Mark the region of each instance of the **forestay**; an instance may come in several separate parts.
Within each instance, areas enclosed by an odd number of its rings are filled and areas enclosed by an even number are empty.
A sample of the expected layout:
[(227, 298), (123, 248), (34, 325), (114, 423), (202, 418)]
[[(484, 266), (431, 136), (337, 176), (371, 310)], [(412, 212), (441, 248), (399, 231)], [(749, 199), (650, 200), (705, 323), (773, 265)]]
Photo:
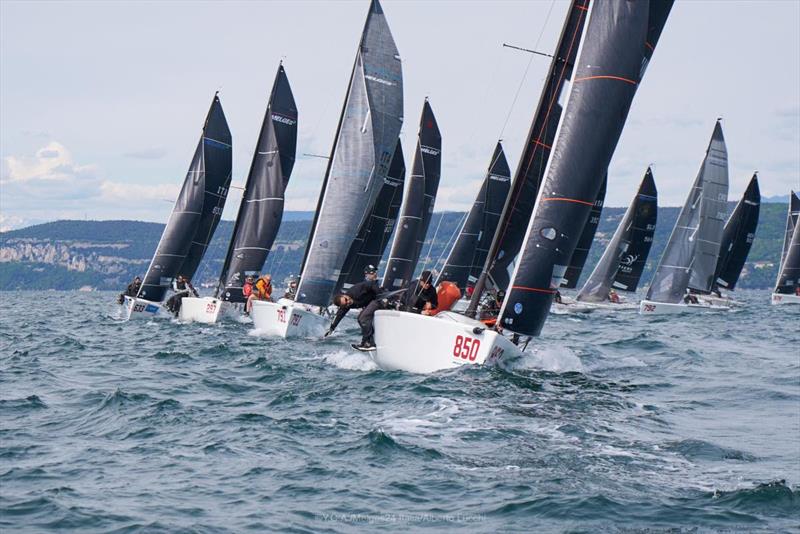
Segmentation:
[(230, 183), (232, 163), (231, 136), (218, 95), (215, 94), (204, 124), (203, 130), (182, 187), (145, 276), (138, 297), (155, 302), (162, 302), (174, 278), (179, 274), (191, 279), (196, 271), (220, 219)]
[(373, 0), (368, 13), (329, 162), (304, 260), (297, 301), (318, 306), (328, 305), (344, 265), (350, 247), (371, 210), (387, 175), (400, 131), (403, 113), (401, 61), (382, 9), (378, 0)]
[(243, 302), (242, 286), (245, 276), (259, 274), (272, 247), (281, 223), (284, 206), (284, 194), (290, 178), (295, 161), (297, 140), (298, 112), (284, 67), (280, 64), (272, 89), (236, 220), (232, 237), (221, 274), (216, 296), (228, 301)]

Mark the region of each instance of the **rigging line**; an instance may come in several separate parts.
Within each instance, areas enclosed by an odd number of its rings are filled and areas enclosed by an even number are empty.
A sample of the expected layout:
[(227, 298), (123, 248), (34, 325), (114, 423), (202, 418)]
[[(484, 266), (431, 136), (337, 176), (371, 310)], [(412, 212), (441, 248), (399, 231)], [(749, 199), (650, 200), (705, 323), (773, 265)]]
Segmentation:
[[(443, 220), (445, 212), (441, 212), (439, 221), (435, 232), (430, 244), (427, 255), (425, 257), (425, 261), (423, 264), (423, 272), (427, 267), (428, 263), (430, 259), (430, 256)], [(412, 275), (413, 277), (413, 272)]]
[[(535, 55), (531, 54), (522, 77), (518, 86), (502, 127), (498, 138), (502, 138), (522, 89), (533, 61)], [(552, 0), (551, 4), (539, 35), (534, 45), (533, 49), (537, 49), (547, 26), (555, 4), (555, 0)]]
[[(450, 250), (448, 250), (452, 242), (454, 246), (454, 239), (461, 235), (461, 230), (465, 221), (469, 214), (469, 210), (465, 212), (458, 224), (454, 233), (450, 237), (444, 247), (439, 257), (434, 264), (434, 268), (441, 262), (443, 257), (445, 257), (445, 252), (449, 256)], [(446, 264), (446, 258), (445, 261)]]

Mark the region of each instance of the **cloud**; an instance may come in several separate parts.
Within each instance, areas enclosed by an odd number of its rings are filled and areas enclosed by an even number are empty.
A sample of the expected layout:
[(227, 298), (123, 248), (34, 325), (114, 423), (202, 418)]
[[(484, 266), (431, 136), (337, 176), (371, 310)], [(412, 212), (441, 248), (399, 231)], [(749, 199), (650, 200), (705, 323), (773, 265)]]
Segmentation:
[(114, 202), (118, 201), (124, 203), (134, 200), (138, 202), (149, 200), (163, 200), (171, 202), (176, 198), (180, 190), (180, 184), (137, 184), (114, 182), (106, 180), (100, 184), (100, 188), (101, 196), (104, 200)]
[(141, 150), (127, 152), (122, 155), (127, 158), (145, 160), (155, 160), (160, 159), (167, 155), (167, 150), (163, 148), (149, 148)]
[(52, 140), (46, 146), (41, 148), (32, 156), (21, 157), (9, 156), (4, 159), (4, 167), (3, 172), (0, 176), (0, 184), (19, 182), (34, 184), (38, 182), (69, 182), (94, 179), (96, 171), (95, 165), (77, 165), (73, 162), (71, 154), (62, 144)]

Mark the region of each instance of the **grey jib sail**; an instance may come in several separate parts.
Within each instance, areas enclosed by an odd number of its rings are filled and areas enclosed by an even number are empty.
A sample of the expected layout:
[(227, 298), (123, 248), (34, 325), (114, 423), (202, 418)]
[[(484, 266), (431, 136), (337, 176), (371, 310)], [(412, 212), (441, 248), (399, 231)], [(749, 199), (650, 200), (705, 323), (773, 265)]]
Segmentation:
[(733, 290), (740, 276), (754, 239), (759, 218), (760, 204), (760, 193), (756, 174), (754, 174), (750, 181), (746, 190), (725, 225), (716, 272), (715, 285), (729, 290)]
[(403, 115), (401, 61), (381, 6), (377, 0), (373, 0), (370, 6), (356, 58), (319, 201), (303, 264), (297, 301), (319, 306), (328, 306), (351, 245), (373, 206), (388, 172), (399, 134)]
[(591, 2), (587, 16), (587, 23), (580, 46), (573, 79), (550, 159), (512, 280), (498, 319), (504, 328), (520, 334), (539, 335), (547, 317), (554, 294), (562, 279), (593, 206), (623, 127), (640, 79), (643, 51), (648, 25), (648, 2), (613, 1)]
[(506, 201), (510, 187), (510, 169), (503, 150), (502, 144), (497, 142), (486, 176), (442, 270), (439, 281), (452, 281), (461, 289), (463, 295), (467, 286), (474, 285), (486, 260), (487, 253), (496, 230), (501, 211)]
[(289, 82), (282, 64), (278, 69), (259, 136), (221, 276), (217, 296), (232, 302), (243, 302), (242, 285), (246, 275), (256, 275), (262, 268), (272, 246), (280, 226), (284, 207), (284, 193), (294, 165), (296, 152), (298, 113)]
[(434, 115), (427, 98), (423, 105), (417, 144), (411, 172), (408, 181), (389, 258), (386, 264), (383, 287), (398, 289), (407, 285), (412, 278), (421, 254), (432, 216), (440, 179), (441, 163), (441, 135)]
[(651, 169), (648, 168), (637, 193), (595, 268), (577, 296), (577, 300), (587, 302), (600, 302), (607, 301), (611, 288), (635, 293), (651, 247), (657, 219), (657, 192)]
[(369, 265), (378, 266), (387, 246), (396, 222), (402, 202), (405, 178), (405, 164), (400, 140), (398, 139), (390, 168), (376, 201), (365, 223), (360, 229), (357, 237), (351, 246), (340, 277), (334, 292), (337, 293), (364, 279), (364, 269)]
[[(727, 154), (720, 124), (717, 121), (702, 165), (674, 227), (648, 290), (647, 299), (660, 302), (675, 303), (681, 302), (689, 285), (693, 270), (698, 264), (698, 250), (702, 245), (701, 261), (707, 277), (713, 278), (722, 230), (722, 223), (725, 213), (725, 200), (720, 200), (719, 196), (722, 192), (721, 181), (727, 182)], [(709, 275), (707, 262), (713, 252), (713, 266)], [(707, 195), (704, 190), (707, 185), (712, 198), (703, 201)], [(725, 197), (727, 197), (727, 187), (725, 187)], [(712, 280), (708, 279), (709, 287)], [(721, 214), (714, 211), (721, 210)], [(710, 219), (708, 215), (715, 217)]]
[(607, 174), (606, 172), (600, 189), (590, 212), (589, 218), (586, 223), (577, 245), (573, 253), (566, 271), (564, 275), (564, 280), (561, 284), (561, 287), (568, 288), (575, 288), (577, 284), (585, 264), (599, 224), (607, 188)]
[(781, 294), (794, 294), (800, 285), (800, 199), (795, 192), (791, 192), (790, 199), (789, 212), (787, 218), (787, 232), (785, 238), (784, 246), (779, 273), (774, 292)]
[(215, 95), (205, 121), (202, 134), (197, 146), (184, 182), (144, 279), (138, 296), (154, 302), (162, 302), (173, 279), (180, 274), (192, 279), (221, 216), (230, 183), (232, 163), (231, 135), (218, 96)]

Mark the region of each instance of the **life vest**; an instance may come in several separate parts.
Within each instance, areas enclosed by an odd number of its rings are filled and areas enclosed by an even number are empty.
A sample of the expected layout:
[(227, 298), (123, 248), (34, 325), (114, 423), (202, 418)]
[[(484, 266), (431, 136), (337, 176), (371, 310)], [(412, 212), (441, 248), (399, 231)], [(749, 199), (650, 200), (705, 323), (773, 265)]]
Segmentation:
[(261, 300), (269, 300), (271, 296), (272, 288), (271, 283), (267, 283), (265, 279), (259, 278), (256, 284), (257, 298)]
[(245, 298), (249, 297), (252, 293), (253, 289), (253, 284), (250, 282), (245, 282), (243, 285), (242, 289), (242, 293)]
[(437, 293), (438, 307), (429, 311), (429, 315), (435, 315), (443, 311), (449, 311), (453, 306), (461, 297), (461, 292), (455, 283), (449, 281), (445, 281), (440, 283)]

